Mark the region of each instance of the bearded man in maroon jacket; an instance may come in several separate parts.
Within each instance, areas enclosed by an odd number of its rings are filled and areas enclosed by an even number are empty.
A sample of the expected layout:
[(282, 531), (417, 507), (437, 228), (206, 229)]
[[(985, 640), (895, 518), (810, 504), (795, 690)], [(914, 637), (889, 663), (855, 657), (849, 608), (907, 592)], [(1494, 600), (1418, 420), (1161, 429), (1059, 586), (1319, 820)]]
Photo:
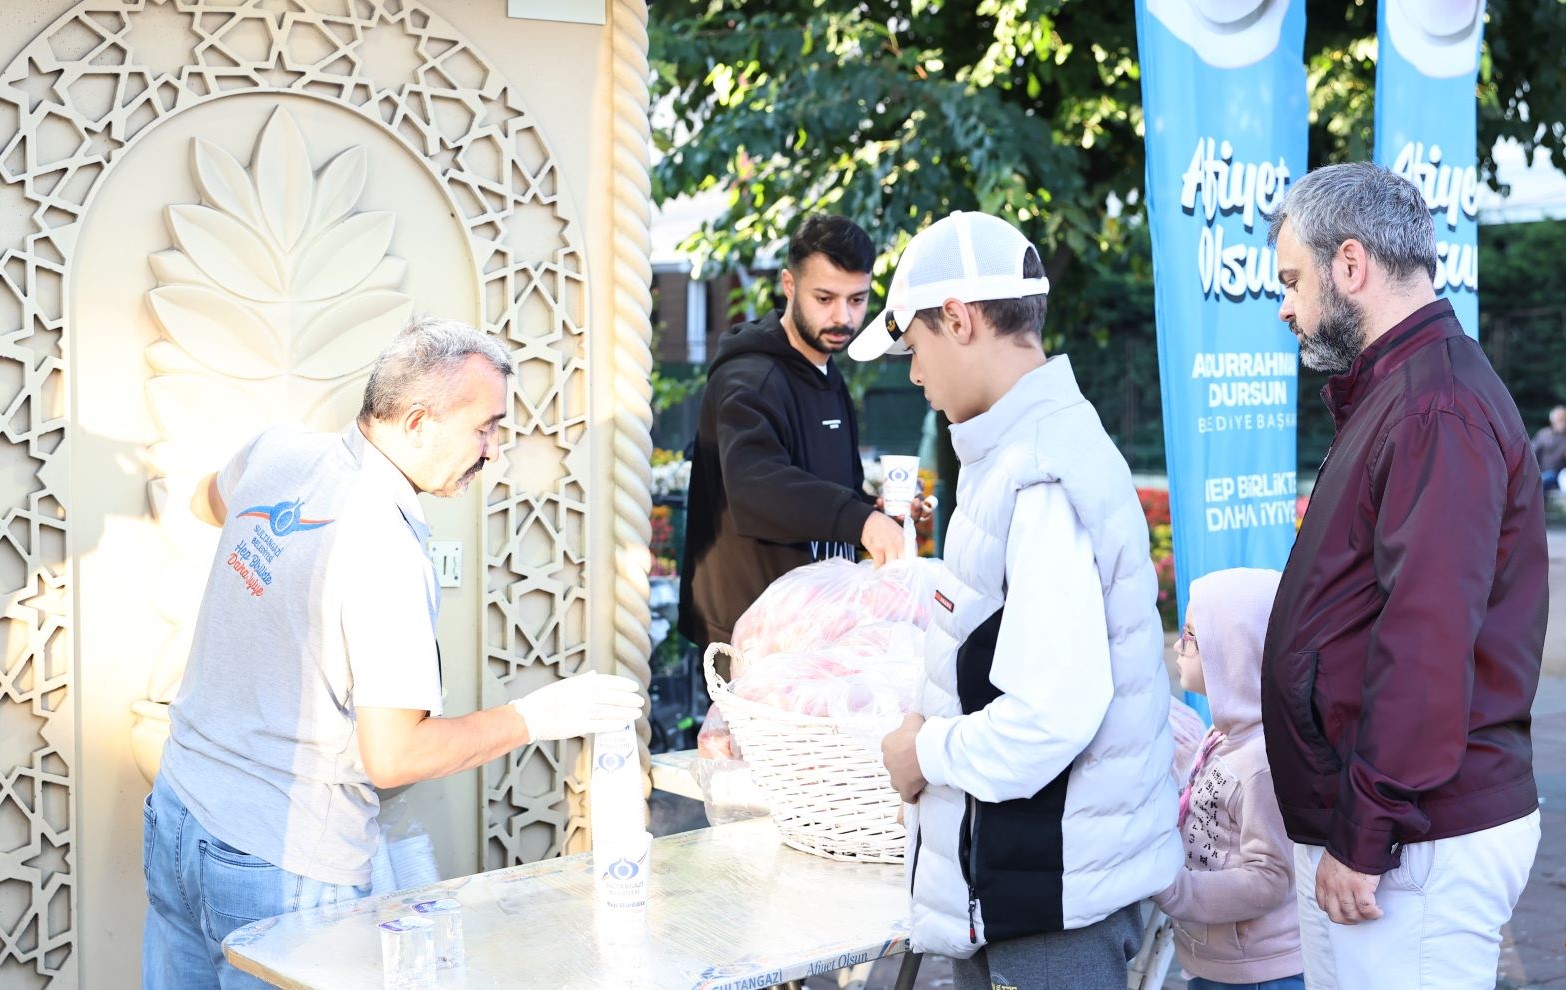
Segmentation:
[(1494, 986), (1501, 934), (1529, 874), (1541, 831), (1530, 741), (1530, 710), (1538, 684), (1548, 604), (1548, 558), (1539, 470), (1515, 402), (1435, 288), (1439, 251), (1429, 206), (1417, 186), (1380, 166), (1358, 163), (1319, 168), (1294, 184), (1270, 223), (1284, 299), (1279, 313), (1299, 339), (1302, 363), (1334, 374), (1322, 392), (1337, 428), (1275, 600), (1263, 661), (1263, 723), (1275, 789), (1296, 853), (1296, 879), (1308, 986), (1385, 989)]

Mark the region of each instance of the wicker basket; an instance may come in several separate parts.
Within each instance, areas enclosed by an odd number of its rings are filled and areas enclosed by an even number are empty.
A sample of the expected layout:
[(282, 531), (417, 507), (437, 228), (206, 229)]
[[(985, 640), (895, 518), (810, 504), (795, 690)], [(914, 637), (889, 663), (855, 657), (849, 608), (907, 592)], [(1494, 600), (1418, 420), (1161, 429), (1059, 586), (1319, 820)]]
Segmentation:
[(704, 655), (704, 673), (711, 698), (718, 704), (756, 782), (769, 799), (775, 823), (785, 843), (800, 850), (835, 859), (870, 862), (902, 863), (907, 830), (897, 821), (902, 804), (881, 761), (872, 754), (865, 741), (875, 733), (866, 720), (864, 734), (852, 731), (858, 719), (800, 715), (738, 697), (715, 671), (714, 658), (719, 652), (734, 658), (739, 652), (726, 644), (713, 643)]

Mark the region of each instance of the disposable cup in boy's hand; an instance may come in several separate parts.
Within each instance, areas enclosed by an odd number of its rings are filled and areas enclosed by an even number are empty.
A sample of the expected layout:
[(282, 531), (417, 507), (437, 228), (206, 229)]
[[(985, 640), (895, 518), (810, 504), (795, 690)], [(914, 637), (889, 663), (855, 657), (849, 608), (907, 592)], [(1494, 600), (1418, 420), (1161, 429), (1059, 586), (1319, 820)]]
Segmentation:
[(914, 498), (920, 493), (919, 476), (919, 460), (918, 456), (896, 455), (884, 455), (880, 458), (884, 474), (882, 489), (883, 511), (894, 517), (908, 516)]

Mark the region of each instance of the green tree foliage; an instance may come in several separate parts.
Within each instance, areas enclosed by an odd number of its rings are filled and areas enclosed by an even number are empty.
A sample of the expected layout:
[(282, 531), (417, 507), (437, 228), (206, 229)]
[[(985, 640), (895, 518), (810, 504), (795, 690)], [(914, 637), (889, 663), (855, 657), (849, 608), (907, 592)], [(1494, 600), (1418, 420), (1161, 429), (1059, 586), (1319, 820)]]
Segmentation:
[[(964, 5), (928, 0), (655, 0), (650, 23), (659, 160), (652, 175), (655, 199), (719, 188), (727, 193), (727, 210), (685, 245), (706, 272), (746, 266), (781, 243), (800, 214), (821, 208), (853, 217), (884, 250), (876, 270), (878, 290), (909, 235), (954, 209), (982, 209), (1011, 219), (1040, 247), (1054, 285), (1046, 344), (1079, 353), (1089, 345), (1099, 349), (1077, 369), (1104, 382), (1083, 384), (1137, 467), (1159, 469), (1152, 299), (1141, 189), (1145, 174), (1139, 65), (1131, 0), (982, 0)], [(1566, 162), (1566, 0), (1490, 0), (1478, 89), (1481, 169), (1491, 177), (1488, 149), (1503, 135), (1547, 150), (1555, 162)], [(1376, 34), (1375, 1), (1306, 0), (1311, 163), (1369, 158), (1372, 150)], [(775, 288), (758, 279), (758, 300)]]
[(1530, 430), (1542, 427), (1552, 406), (1566, 401), (1566, 302), (1557, 273), (1566, 254), (1566, 219), (1480, 228), (1480, 267), (1483, 292), (1480, 319), (1480, 339), (1502, 379), (1506, 381)]
[(1095, 261), (1115, 238), (1120, 222), (1106, 214), (1105, 203), (1136, 188), (1142, 169), (1138, 75), (1128, 11), (1115, 4), (1072, 2), (1050, 4), (1033, 13), (1022, 0), (983, 0), (976, 7), (919, 0), (879, 0), (854, 6), (811, 3), (657, 2), (651, 10), (656, 99), (674, 116), (674, 126), (657, 131), (662, 158), (654, 170), (654, 196), (660, 199), (715, 187), (729, 190), (729, 210), (689, 245), (699, 259), (725, 268), (746, 263), (782, 240), (802, 211), (827, 208), (858, 220), (886, 250), (881, 267), (927, 219), (958, 209), (981, 209), (1011, 218), (1044, 248), (1051, 276), (1060, 280), (1078, 257)]
[[(1144, 168), (1139, 68), (1131, 0), (982, 0), (972, 5), (932, 0), (868, 0), (855, 4), (808, 0), (657, 0), (650, 12), (654, 91), (663, 118), (656, 134), (661, 159), (653, 171), (655, 199), (720, 187), (729, 193), (728, 210), (689, 244), (699, 260), (725, 268), (743, 265), (782, 240), (800, 212), (823, 207), (857, 219), (893, 257), (911, 231), (954, 209), (981, 209), (1008, 217), (1044, 248), (1052, 278), (1067, 279), (1074, 264), (1095, 266), (1122, 255), (1128, 228), (1139, 216)], [(1560, 162), (1566, 137), (1566, 3), (1561, 0), (1490, 0), (1480, 84), (1480, 148), (1506, 136), (1546, 149)], [(1312, 106), (1311, 145), (1314, 162), (1366, 158), (1371, 152), (1375, 42), (1375, 3), (1314, 0), (1307, 4), (1307, 64)]]
[[(1566, 75), (1563, 71), (1561, 51), (1566, 50), (1566, 4), (1560, 0), (1489, 0), (1477, 90), (1480, 169), (1485, 178), (1494, 182), (1493, 146), (1502, 138), (1517, 140), (1530, 155), (1535, 147), (1545, 149), (1556, 165), (1566, 164)], [(1374, 87), (1376, 60), (1376, 2), (1359, 0), (1346, 4), (1315, 0), (1307, 3), (1306, 63), (1311, 112), (1309, 141), (1312, 164), (1370, 159), (1373, 152)]]

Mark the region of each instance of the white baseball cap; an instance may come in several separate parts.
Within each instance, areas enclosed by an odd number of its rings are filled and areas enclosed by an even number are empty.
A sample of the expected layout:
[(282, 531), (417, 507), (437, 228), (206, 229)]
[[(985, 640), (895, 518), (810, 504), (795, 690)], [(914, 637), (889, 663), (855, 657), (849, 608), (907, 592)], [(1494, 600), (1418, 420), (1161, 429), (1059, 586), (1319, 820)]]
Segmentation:
[(911, 240), (900, 257), (887, 294), (886, 308), (861, 331), (848, 348), (849, 357), (865, 362), (887, 354), (907, 354), (908, 348), (901, 338), (919, 310), (941, 306), (948, 298), (966, 302), (1012, 299), (1049, 293), (1048, 277), (1024, 278), (1024, 259), (1033, 246), (1024, 235), (1004, 219), (983, 213), (957, 211), (927, 227)]

